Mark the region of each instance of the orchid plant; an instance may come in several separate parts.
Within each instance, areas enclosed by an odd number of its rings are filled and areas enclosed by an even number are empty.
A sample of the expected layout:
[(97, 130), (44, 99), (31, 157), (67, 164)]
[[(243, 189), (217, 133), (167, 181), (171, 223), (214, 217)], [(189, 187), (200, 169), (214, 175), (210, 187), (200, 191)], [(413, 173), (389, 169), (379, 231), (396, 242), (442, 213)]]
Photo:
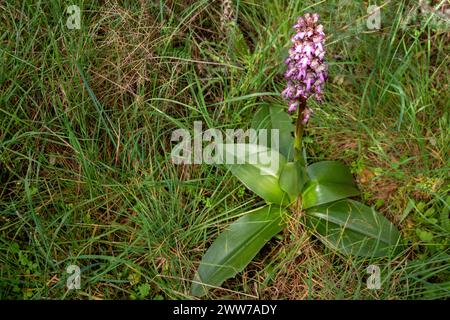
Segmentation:
[[(242, 163), (229, 165), (231, 172), (247, 187), (266, 201), (267, 205), (244, 214), (227, 228), (211, 245), (204, 256), (196, 273), (191, 290), (192, 295), (205, 296), (209, 287), (218, 287), (225, 281), (244, 269), (266, 243), (286, 226), (286, 220), (289, 214), (303, 214), (306, 227), (327, 246), (344, 254), (369, 257), (380, 257), (388, 255), (399, 247), (400, 233), (390, 221), (370, 207), (349, 198), (358, 196), (359, 192), (349, 169), (341, 163), (334, 161), (323, 161), (307, 165), (302, 144), (303, 132), (312, 112), (307, 103), (311, 97), (321, 101), (323, 87), (327, 77), (327, 66), (324, 61), (325, 51), (324, 43), (325, 39), (324, 28), (318, 23), (319, 15), (308, 13), (298, 19), (294, 26), (296, 33), (291, 39), (293, 44), (286, 59), (287, 69), (285, 76), (288, 85), (281, 95), (288, 101), (288, 114), (276, 106), (265, 106), (256, 113), (251, 126), (257, 130), (278, 129), (280, 141), (278, 150), (271, 148), (269, 142), (266, 147), (258, 145), (248, 149), (278, 157), (278, 165), (269, 167), (265, 164)], [(295, 129), (289, 114), (297, 110), (297, 116)], [(264, 168), (264, 174), (259, 170)]]

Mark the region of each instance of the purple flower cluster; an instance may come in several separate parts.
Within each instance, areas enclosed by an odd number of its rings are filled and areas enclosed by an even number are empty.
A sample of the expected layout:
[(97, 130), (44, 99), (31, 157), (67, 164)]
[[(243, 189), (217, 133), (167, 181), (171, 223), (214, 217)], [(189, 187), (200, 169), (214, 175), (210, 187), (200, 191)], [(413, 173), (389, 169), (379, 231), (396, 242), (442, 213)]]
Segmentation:
[[(293, 46), (289, 51), (289, 56), (285, 62), (288, 66), (285, 76), (287, 80), (287, 88), (282, 92), (282, 96), (289, 101), (289, 112), (295, 111), (303, 98), (305, 100), (314, 93), (317, 100), (321, 100), (323, 85), (327, 78), (327, 66), (324, 62), (325, 49), (324, 48), (324, 40), (325, 36), (322, 25), (317, 23), (319, 19), (319, 15), (306, 13), (303, 17), (299, 17), (297, 23), (294, 27), (297, 33), (292, 37)], [(311, 111), (307, 108), (304, 115), (305, 117), (303, 121), (307, 122)]]

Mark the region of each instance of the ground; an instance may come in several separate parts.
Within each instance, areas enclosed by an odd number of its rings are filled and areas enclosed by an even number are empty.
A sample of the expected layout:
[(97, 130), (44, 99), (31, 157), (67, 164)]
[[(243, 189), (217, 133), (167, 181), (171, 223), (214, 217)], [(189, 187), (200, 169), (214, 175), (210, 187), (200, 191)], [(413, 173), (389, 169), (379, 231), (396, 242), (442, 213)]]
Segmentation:
[[(296, 17), (306, 12), (318, 12), (325, 27), (329, 75), (323, 103), (310, 102), (314, 110), (304, 140), (309, 160), (338, 160), (350, 166), (362, 192), (362, 200), (377, 209), (401, 230), (406, 250), (394, 259), (366, 260), (343, 256), (327, 249), (303, 228), (301, 214), (292, 214), (288, 228), (271, 241), (243, 272), (209, 294), (209, 298), (330, 299), (437, 299), (450, 297), (449, 256), (449, 95), (449, 26), (443, 5), (434, 16), (430, 10), (436, 1), (425, 7), (413, 1), (379, 1), (381, 29), (368, 29), (368, 1), (194, 1), (72, 1), (81, 8), (81, 29), (68, 29), (66, 5), (59, 1), (10, 1), (0, 2), (0, 90), (0, 299), (191, 299), (189, 288), (195, 271), (210, 242), (239, 214), (261, 205), (263, 201), (249, 191), (223, 167), (207, 165), (178, 165), (171, 163), (171, 132), (182, 127), (192, 131), (194, 121), (202, 121), (205, 128), (248, 128), (256, 109), (268, 103), (287, 107), (280, 95), (284, 85), (284, 62)], [(378, 291), (366, 288), (368, 264), (380, 265), (383, 286)], [(81, 267), (81, 289), (66, 290), (67, 266)]]

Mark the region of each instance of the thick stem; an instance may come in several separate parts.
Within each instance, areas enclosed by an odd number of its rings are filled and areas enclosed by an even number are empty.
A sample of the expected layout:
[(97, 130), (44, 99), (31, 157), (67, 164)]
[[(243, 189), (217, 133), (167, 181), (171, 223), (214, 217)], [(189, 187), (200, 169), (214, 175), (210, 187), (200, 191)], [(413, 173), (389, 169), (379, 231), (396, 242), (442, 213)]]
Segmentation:
[(294, 146), (295, 150), (294, 159), (299, 161), (302, 157), (302, 140), (304, 129), (303, 118), (304, 120), (304, 115), (306, 108), (306, 99), (302, 97), (301, 96), (298, 111), (298, 116), (296, 122), (295, 135)]
[[(301, 164), (304, 165), (302, 150), (302, 139), (304, 131), (304, 125), (303, 121), (305, 116), (305, 112), (307, 105), (305, 98), (301, 97), (299, 104), (298, 111), (298, 116), (296, 122), (295, 132), (294, 149), (294, 161), (300, 161)], [(301, 213), (302, 199), (301, 195), (299, 195), (295, 204), (296, 208), (296, 212)]]

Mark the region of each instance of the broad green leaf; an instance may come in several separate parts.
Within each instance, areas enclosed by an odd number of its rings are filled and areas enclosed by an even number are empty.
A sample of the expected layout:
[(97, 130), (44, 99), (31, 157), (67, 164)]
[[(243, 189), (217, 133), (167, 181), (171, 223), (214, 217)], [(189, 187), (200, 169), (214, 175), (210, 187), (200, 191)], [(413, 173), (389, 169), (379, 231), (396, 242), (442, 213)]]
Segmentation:
[(223, 152), (222, 157), (223, 162), (229, 167), (233, 175), (237, 177), (246, 187), (254, 192), (269, 203), (273, 203), (281, 205), (289, 204), (289, 197), (281, 188), (279, 184), (279, 179), (282, 169), (286, 162), (285, 158), (279, 153), (264, 146), (253, 144), (223, 144), (222, 147)]
[(397, 245), (400, 238), (400, 233), (394, 225), (382, 215), (371, 208), (353, 200), (345, 199), (330, 204), (326, 204), (306, 210), (307, 225), (315, 232), (324, 243), (346, 254), (351, 254), (360, 256), (373, 257), (387, 256), (390, 250)]
[(282, 215), (286, 213), (282, 208), (273, 205), (263, 207), (250, 212), (246, 214), (230, 225), (213, 243), (207, 251), (201, 262), (192, 285), (191, 293), (196, 296), (202, 296), (206, 294), (208, 286), (220, 286), (225, 280), (235, 276), (239, 272), (241, 272), (256, 255), (260, 251), (264, 244), (283, 229), (282, 220)]
[(287, 163), (282, 170), (280, 177), (280, 181), (279, 182), (282, 189), (289, 194), (291, 201), (295, 201), (300, 193), (304, 185), (309, 179), (307, 174), (306, 169), (301, 163), (300, 161), (291, 162)]
[[(291, 118), (287, 113), (286, 110), (278, 106), (266, 104), (267, 105), (261, 105), (258, 109), (252, 120), (251, 127), (256, 130), (267, 129), (267, 133), (268, 131), (266, 146), (279, 151), (289, 161), (293, 159), (294, 153), (294, 141), (293, 134), (295, 129)], [(272, 128), (278, 130), (279, 136), (279, 141), (272, 141), (271, 136), (271, 132)], [(264, 142), (260, 141), (257, 143), (261, 144)]]
[(302, 193), (302, 203), (303, 209), (312, 208), (310, 207), (332, 202), (360, 194), (355, 184), (352, 176), (348, 168), (344, 165), (335, 161), (321, 161), (308, 166), (307, 171), (308, 175), (311, 180), (307, 182)]

